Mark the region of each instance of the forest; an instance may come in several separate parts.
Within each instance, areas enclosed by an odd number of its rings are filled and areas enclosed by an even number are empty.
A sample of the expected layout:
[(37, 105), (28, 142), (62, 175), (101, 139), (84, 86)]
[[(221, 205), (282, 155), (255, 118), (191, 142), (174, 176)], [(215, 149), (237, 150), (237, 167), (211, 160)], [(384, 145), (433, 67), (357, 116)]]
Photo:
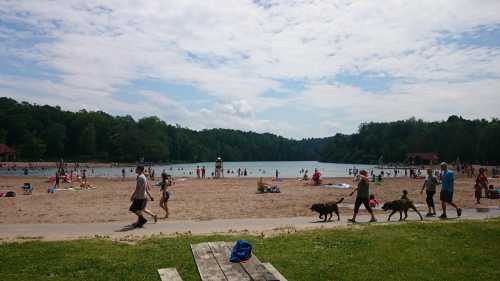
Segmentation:
[(385, 163), (403, 163), (406, 159), (406, 154), (410, 152), (435, 152), (442, 161), (453, 161), (459, 157), (461, 161), (469, 163), (500, 164), (500, 123), (499, 119), (485, 120), (468, 120), (458, 116), (451, 116), (445, 121), (426, 122), (415, 118), (391, 122), (372, 122), (360, 124), (358, 132), (351, 134), (339, 134), (326, 138), (314, 138), (299, 140), (289, 139), (269, 133), (259, 133), (225, 129), (209, 129), (198, 131), (167, 123), (156, 117), (148, 117), (136, 120), (129, 116), (113, 116), (104, 112), (81, 110), (77, 112), (66, 111), (57, 106), (40, 105), (17, 101), (4, 97), (0, 99), (0, 141), (15, 149), (17, 153), (17, 160), (32, 161), (52, 161), (62, 158), (71, 161), (135, 162), (143, 159), (148, 162), (187, 162), (212, 161), (219, 155), (227, 161), (285, 161), (316, 160), (325, 162), (348, 163), (377, 163), (381, 155)]
[(463, 163), (500, 165), (500, 120), (496, 119), (489, 121), (484, 119), (478, 120), (469, 120), (453, 115), (445, 121), (433, 122), (426, 122), (413, 118), (405, 120), (383, 123), (372, 122), (361, 124), (357, 133), (349, 135), (338, 134), (328, 139), (321, 149), (320, 160), (326, 162), (349, 163), (376, 163), (382, 155), (384, 163), (400, 163), (406, 161), (406, 153), (414, 153), (429, 152), (436, 153), (441, 161), (453, 162), (458, 158)]
[(256, 161), (319, 160), (319, 151), (324, 139), (293, 140), (267, 133), (262, 134), (226, 129), (212, 129), (199, 131), (168, 124), (156, 117), (147, 117), (136, 121), (130, 116), (112, 116), (106, 113), (81, 110), (77, 112), (64, 111), (58, 106), (39, 105), (16, 101), (9, 98), (0, 98), (0, 141), (15, 149), (17, 160), (34, 161), (51, 161), (63, 158), (68, 161), (136, 162), (142, 160), (149, 162), (187, 162), (212, 161), (219, 155), (227, 161)]

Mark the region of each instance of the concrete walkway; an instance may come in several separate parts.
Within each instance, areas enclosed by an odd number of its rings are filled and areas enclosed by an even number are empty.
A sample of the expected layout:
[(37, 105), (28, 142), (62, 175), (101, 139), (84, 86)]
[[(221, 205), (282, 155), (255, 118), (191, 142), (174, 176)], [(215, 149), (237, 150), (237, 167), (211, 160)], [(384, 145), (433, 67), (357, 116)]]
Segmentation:
[[(2, 241), (37, 239), (46, 240), (66, 240), (97, 236), (118, 239), (123, 239), (155, 235), (201, 234), (247, 232), (254, 233), (281, 231), (290, 231), (320, 228), (332, 228), (351, 225), (347, 220), (347, 216), (342, 216), (340, 221), (334, 221), (326, 223), (318, 222), (317, 218), (309, 217), (276, 218), (264, 219), (253, 218), (245, 219), (231, 219), (202, 221), (188, 220), (168, 220), (155, 223), (147, 223), (143, 228), (135, 229), (127, 227), (127, 223), (90, 223), (68, 224), (0, 224), (0, 237)], [(490, 208), (483, 208), (481, 212), (475, 209), (464, 209), (462, 217), (457, 220), (485, 219), (500, 217), (500, 208), (495, 206)], [(388, 214), (376, 216), (380, 221), (376, 224), (386, 225), (394, 222), (386, 222)], [(368, 224), (369, 215), (359, 215), (357, 221), (363, 225)], [(418, 221), (418, 216), (413, 212), (409, 212), (408, 221)], [(456, 220), (456, 214), (454, 210), (449, 210), (449, 220)], [(424, 221), (434, 221), (440, 219), (434, 218), (424, 218)], [(395, 223), (400, 215), (395, 214), (392, 219)]]

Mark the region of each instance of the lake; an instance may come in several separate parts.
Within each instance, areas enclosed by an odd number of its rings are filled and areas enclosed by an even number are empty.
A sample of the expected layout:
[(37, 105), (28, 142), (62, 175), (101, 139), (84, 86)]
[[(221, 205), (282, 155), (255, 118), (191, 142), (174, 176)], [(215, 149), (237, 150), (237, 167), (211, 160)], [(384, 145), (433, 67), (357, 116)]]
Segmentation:
[[(334, 177), (349, 176), (348, 171), (351, 168), (364, 169), (368, 171), (373, 170), (376, 175), (380, 174), (380, 169), (375, 168), (375, 165), (335, 163), (325, 163), (314, 161), (257, 161), (253, 162), (224, 162), (224, 177), (237, 177), (237, 169), (247, 170), (247, 177), (273, 177), (277, 169), (279, 173), (279, 177), (290, 178), (302, 177), (301, 170), (307, 170), (310, 177), (315, 169), (319, 169), (323, 177)], [(214, 162), (202, 162), (198, 163), (163, 165), (152, 166), (157, 177), (164, 170), (175, 177), (196, 177), (196, 170), (197, 166), (201, 167), (206, 166), (206, 176), (209, 178), (214, 170)], [(88, 176), (107, 177), (120, 177), (122, 168), (125, 168), (127, 177), (134, 176), (134, 167), (107, 167), (105, 168), (96, 168), (88, 170)], [(29, 170), (29, 176), (53, 176), (56, 170), (55, 167), (43, 170)], [(0, 169), (0, 175), (12, 175), (23, 176), (23, 170), (21, 169), (7, 171), (6, 169)], [(403, 171), (400, 175), (405, 175)]]

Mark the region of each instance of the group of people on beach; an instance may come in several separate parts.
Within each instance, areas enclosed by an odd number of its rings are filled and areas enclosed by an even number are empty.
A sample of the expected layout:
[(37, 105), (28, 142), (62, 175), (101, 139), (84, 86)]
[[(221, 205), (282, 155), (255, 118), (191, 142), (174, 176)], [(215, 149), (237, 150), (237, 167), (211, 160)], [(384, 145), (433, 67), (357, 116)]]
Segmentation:
[[(457, 217), (461, 217), (462, 209), (453, 201), (454, 189), (454, 173), (448, 169), (448, 164), (444, 162), (440, 164), (440, 172), (436, 173), (431, 169), (426, 170), (427, 174), (420, 192), (422, 195), (425, 191), (428, 211), (426, 217), (432, 217), (436, 216), (436, 209), (434, 198), (437, 191), (437, 186), (441, 184), (440, 197), (442, 213), (439, 218), (443, 219), (447, 218), (447, 205), (452, 206), (456, 211)], [(136, 187), (130, 199), (132, 203), (129, 210), (137, 215), (138, 219), (133, 225), (135, 227), (142, 227), (147, 221), (143, 214), (147, 214), (157, 221), (157, 216), (146, 208), (148, 199), (155, 201), (150, 191), (150, 186), (144, 172), (144, 166), (138, 166), (135, 171), (137, 175), (136, 182)], [(370, 222), (376, 221), (372, 208), (378, 204), (373, 195), (369, 192), (370, 178), (366, 170), (356, 171), (358, 182), (357, 187), (351, 192), (350, 197), (356, 193), (353, 216), (349, 221), (356, 222), (357, 215), (362, 204), (371, 216)], [(169, 187), (174, 183), (172, 177), (163, 171), (161, 175), (160, 190), (161, 197), (160, 202), (160, 206), (165, 212), (165, 218), (168, 218), (169, 213), (168, 206), (168, 201), (170, 197)], [(475, 186), (477, 201), (478, 204), (482, 190), (485, 190), (486, 197), (488, 197), (488, 180), (483, 169), (479, 169), (479, 174), (477, 177)], [(259, 178), (258, 184), (258, 191), (265, 192), (279, 192), (279, 188), (275, 185), (273, 185), (263, 182), (262, 178)], [(321, 185), (321, 174), (316, 168), (311, 179), (314, 185)], [(200, 168), (197, 166), (197, 178), (204, 178), (204, 167)], [(406, 192), (401, 199), (405, 199), (409, 200)], [(278, 180), (278, 171), (275, 172)], [(307, 177), (307, 173), (304, 173), (305, 177)]]
[[(447, 206), (448, 204), (455, 208), (458, 217), (460, 217), (462, 212), (461, 208), (456, 205), (453, 201), (454, 185), (454, 175), (452, 171), (448, 170), (448, 165), (444, 161), (440, 166), (441, 172), (440, 176), (442, 181), (438, 180), (432, 172), (432, 168), (427, 170), (427, 176), (423, 185), (421, 192), (426, 191), (426, 201), (428, 209), (427, 217), (431, 217), (436, 215), (436, 211), (434, 201), (434, 196), (436, 192), (436, 187), (441, 184), (440, 201), (441, 201), (442, 213), (439, 218), (443, 219), (447, 219)], [(374, 222), (377, 221), (375, 217), (372, 209), (374, 197), (370, 196), (369, 187), (369, 181), (368, 172), (362, 169), (359, 173), (359, 181), (357, 187), (351, 192), (351, 196), (356, 192), (356, 197), (353, 215), (348, 221), (355, 223), (358, 212), (361, 205), (365, 205), (364, 206), (371, 216), (370, 222)], [(402, 199), (407, 199), (407, 193), (403, 195)]]

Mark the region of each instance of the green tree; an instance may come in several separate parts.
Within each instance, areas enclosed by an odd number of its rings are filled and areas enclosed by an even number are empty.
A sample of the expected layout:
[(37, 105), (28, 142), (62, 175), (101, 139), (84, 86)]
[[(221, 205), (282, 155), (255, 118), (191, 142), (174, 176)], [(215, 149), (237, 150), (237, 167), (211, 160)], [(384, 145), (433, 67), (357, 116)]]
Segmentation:
[(91, 123), (87, 125), (86, 126), (81, 132), (79, 140), (79, 150), (81, 154), (85, 156), (90, 157), (94, 155), (96, 151), (96, 133), (94, 124)]
[(20, 151), (21, 159), (34, 160), (38, 161), (41, 160), (44, 155), (46, 151), (46, 144), (39, 138), (34, 135), (36, 134), (31, 133), (27, 133), (24, 138), (27, 140), (24, 144), (20, 146)]

